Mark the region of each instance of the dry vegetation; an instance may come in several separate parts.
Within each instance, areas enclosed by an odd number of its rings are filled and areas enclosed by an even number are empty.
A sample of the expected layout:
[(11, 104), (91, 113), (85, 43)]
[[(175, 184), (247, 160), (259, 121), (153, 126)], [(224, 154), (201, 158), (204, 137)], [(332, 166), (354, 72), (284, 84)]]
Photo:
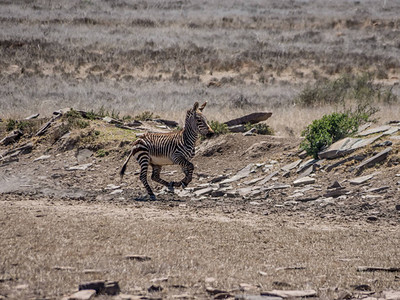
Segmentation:
[[(206, 114), (209, 120), (224, 121), (254, 111), (272, 111), (273, 115), (267, 122), (278, 137), (246, 137), (229, 135), (209, 143), (217, 149), (211, 156), (197, 156), (193, 187), (221, 174), (232, 174), (249, 163), (268, 163), (274, 159), (289, 163), (295, 159), (301, 132), (311, 121), (341, 108), (342, 102), (303, 107), (296, 100), (305, 88), (346, 75), (370, 74), (373, 84), (391, 92), (400, 100), (400, 1), (335, 1), (313, 0), (308, 1), (154, 0), (135, 1), (125, 0), (61, 0), (57, 1), (3, 0), (0, 4), (0, 139), (5, 130), (7, 120), (26, 117), (36, 112), (48, 119), (53, 111), (67, 107), (95, 112), (106, 111), (123, 116), (136, 116), (146, 111), (182, 123), (186, 109), (192, 106), (194, 101), (208, 101)], [(107, 184), (121, 184), (115, 178), (135, 133), (94, 120), (85, 120), (71, 129), (72, 150), (60, 147), (55, 141), (65, 132), (62, 127), (45, 137), (34, 137), (35, 151), (15, 162), (0, 167), (0, 299), (58, 299), (75, 291), (79, 283), (96, 279), (118, 280), (124, 293), (141, 294), (151, 299), (168, 298), (213, 298), (205, 289), (207, 285), (241, 295), (240, 283), (252, 285), (249, 295), (272, 289), (316, 289), (320, 299), (340, 299), (367, 296), (356, 288), (364, 284), (376, 292), (375, 296), (388, 289), (400, 290), (399, 273), (356, 273), (357, 265), (400, 266), (399, 212), (393, 208), (398, 203), (399, 143), (395, 145), (389, 161), (377, 167), (381, 173), (373, 186), (391, 185), (385, 198), (362, 199), (363, 188), (353, 188), (351, 198), (326, 206), (309, 203), (286, 205), (288, 194), (277, 192), (255, 205), (241, 198), (193, 199), (168, 196), (157, 202), (133, 201), (143, 189), (134, 172), (134, 165), (123, 186), (124, 194), (110, 196)], [(374, 98), (371, 104), (380, 109), (376, 115), (381, 123), (400, 118), (399, 100), (388, 103)], [(82, 163), (77, 159), (78, 149), (87, 148), (95, 153), (86, 162), (94, 163), (90, 172), (71, 172), (66, 168)], [(320, 177), (324, 189), (335, 180), (354, 178), (352, 173), (344, 173), (348, 165)], [(137, 262), (124, 259), (127, 254), (150, 255), (151, 261)], [(25, 131), (33, 134), (46, 120), (33, 120)], [(146, 290), (152, 283), (161, 285), (164, 291), (152, 293)], [(262, 144), (253, 158), (248, 155), (251, 146)], [(365, 221), (373, 212), (379, 217), (377, 223)], [(49, 160), (33, 161), (42, 154), (50, 154)], [(157, 283), (151, 279), (168, 277), (168, 281)], [(378, 151), (371, 147), (365, 150), (369, 156)], [(169, 168), (163, 176), (173, 177)]]
[[(0, 17), (1, 26), (0, 41), (1, 72), (0, 109), (3, 117), (21, 117), (33, 111), (48, 114), (57, 108), (72, 106), (77, 109), (98, 109), (103, 106), (110, 110), (115, 109), (123, 114), (136, 114), (141, 111), (149, 110), (166, 117), (182, 120), (185, 108), (195, 100), (209, 100), (211, 119), (224, 120), (258, 108), (275, 112), (270, 124), (279, 135), (297, 134), (314, 118), (319, 117), (327, 111), (335, 110), (334, 106), (309, 109), (292, 106), (293, 100), (306, 84), (325, 78), (334, 78), (344, 73), (354, 74), (368, 72), (374, 74), (374, 80), (394, 87), (393, 92), (399, 96), (399, 23), (398, 19), (399, 3), (395, 1), (378, 2), (374, 1), (325, 3), (327, 1), (290, 2), (272, 1), (267, 4), (260, 2), (205, 1), (201, 3), (186, 1), (159, 2), (155, 1), (130, 2), (126, 1), (59, 1), (53, 4), (47, 1), (3, 2)], [(382, 108), (381, 119), (384, 123), (400, 113), (398, 106), (388, 107), (384, 104), (378, 104)]]

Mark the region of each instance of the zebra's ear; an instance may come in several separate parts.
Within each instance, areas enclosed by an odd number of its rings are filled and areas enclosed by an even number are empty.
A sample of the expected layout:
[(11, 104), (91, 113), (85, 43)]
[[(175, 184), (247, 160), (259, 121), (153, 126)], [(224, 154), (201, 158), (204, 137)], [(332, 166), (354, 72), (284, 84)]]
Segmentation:
[(207, 103), (207, 100), (206, 103), (205, 101), (199, 109), (200, 111), (204, 111), (203, 110), (205, 107)]
[(197, 102), (195, 102), (192, 110), (194, 112), (196, 112), (199, 106), (199, 103)]

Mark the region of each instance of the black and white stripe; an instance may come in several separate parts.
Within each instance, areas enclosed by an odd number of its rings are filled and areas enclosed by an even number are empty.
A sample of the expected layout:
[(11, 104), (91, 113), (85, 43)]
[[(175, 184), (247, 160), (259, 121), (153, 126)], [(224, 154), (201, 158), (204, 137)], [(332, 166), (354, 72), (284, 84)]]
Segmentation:
[[(172, 189), (179, 186), (186, 187), (192, 181), (192, 177), (194, 166), (190, 161), (195, 155), (195, 144), (199, 134), (204, 135), (210, 135), (214, 133), (209, 126), (205, 117), (203, 116), (202, 111), (206, 105), (207, 101), (201, 106), (196, 102), (192, 109), (188, 110), (186, 115), (184, 128), (180, 131), (171, 133), (148, 133), (134, 142), (133, 147), (120, 172), (121, 178), (124, 174), (131, 155), (135, 157), (139, 163), (141, 168), (140, 175), (140, 179), (144, 185), (150, 198), (154, 200), (155, 196), (147, 180), (147, 173), (149, 165), (153, 166), (151, 179)], [(171, 165), (173, 164), (180, 165), (185, 176), (180, 182), (168, 182), (160, 178), (160, 173), (163, 165)]]

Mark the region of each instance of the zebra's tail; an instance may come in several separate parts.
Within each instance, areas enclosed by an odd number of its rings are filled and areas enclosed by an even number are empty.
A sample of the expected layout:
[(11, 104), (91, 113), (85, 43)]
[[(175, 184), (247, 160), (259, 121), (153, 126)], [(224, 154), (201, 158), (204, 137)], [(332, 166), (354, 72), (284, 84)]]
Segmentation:
[(133, 145), (132, 149), (129, 154), (122, 167), (120, 171), (120, 176), (122, 179), (124, 175), (127, 167), (127, 165), (132, 155), (134, 155), (139, 149), (137, 141), (135, 141)]

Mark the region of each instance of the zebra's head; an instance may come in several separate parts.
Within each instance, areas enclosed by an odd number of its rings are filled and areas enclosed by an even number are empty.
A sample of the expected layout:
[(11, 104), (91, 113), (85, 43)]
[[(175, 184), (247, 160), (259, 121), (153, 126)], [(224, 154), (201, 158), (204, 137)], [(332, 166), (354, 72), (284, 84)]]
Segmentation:
[(208, 124), (207, 121), (206, 117), (202, 114), (202, 112), (205, 107), (207, 103), (206, 101), (202, 106), (199, 107), (199, 103), (195, 101), (193, 108), (187, 111), (186, 120), (186, 126), (189, 126), (198, 133), (202, 135), (209, 136), (213, 135), (214, 132)]

